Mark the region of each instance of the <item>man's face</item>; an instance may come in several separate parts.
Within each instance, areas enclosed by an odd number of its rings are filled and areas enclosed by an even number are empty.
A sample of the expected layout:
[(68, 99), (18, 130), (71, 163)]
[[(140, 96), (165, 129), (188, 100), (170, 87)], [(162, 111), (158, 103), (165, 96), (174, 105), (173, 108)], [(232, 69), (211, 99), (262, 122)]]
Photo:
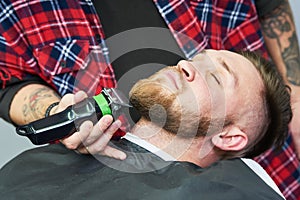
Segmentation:
[(146, 79), (139, 81), (132, 89), (130, 93), (131, 102), (141, 113), (141, 115), (151, 120), (165, 128), (167, 130), (178, 134), (178, 130), (183, 135), (188, 135), (205, 134), (206, 130), (214, 132), (231, 122), (231, 120), (236, 122), (242, 128), (247, 128), (253, 120), (258, 121), (257, 108), (254, 106), (261, 106), (262, 102), (260, 95), (263, 89), (263, 83), (259, 74), (251, 62), (242, 56), (238, 54), (227, 51), (208, 50), (194, 57), (192, 61), (181, 61), (174, 67), (168, 67), (158, 72)]

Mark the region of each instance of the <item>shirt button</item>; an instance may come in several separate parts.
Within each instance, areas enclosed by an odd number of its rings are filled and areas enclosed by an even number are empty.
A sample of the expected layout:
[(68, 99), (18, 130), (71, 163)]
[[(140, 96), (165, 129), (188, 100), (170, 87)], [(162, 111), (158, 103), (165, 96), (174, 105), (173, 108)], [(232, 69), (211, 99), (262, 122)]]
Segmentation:
[(98, 42), (102, 41), (101, 40), (100, 34), (96, 34), (96, 37), (95, 35), (97, 42)]
[(60, 66), (63, 68), (67, 67), (66, 66), (66, 61), (64, 60), (60, 62)]

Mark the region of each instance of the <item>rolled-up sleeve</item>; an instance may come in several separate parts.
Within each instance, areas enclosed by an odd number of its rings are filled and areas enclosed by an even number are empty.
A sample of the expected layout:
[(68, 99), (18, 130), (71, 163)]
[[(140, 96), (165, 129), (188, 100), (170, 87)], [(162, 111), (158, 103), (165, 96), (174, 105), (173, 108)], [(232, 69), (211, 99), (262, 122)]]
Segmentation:
[(259, 17), (262, 17), (269, 13), (271, 11), (275, 9), (283, 2), (285, 1), (283, 0), (255, 0), (255, 3), (257, 11)]

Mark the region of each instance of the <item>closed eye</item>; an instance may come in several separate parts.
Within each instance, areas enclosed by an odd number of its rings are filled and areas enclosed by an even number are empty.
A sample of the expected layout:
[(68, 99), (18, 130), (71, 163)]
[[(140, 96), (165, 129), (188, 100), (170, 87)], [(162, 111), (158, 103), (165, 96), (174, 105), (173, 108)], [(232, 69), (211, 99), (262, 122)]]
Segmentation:
[(221, 86), (221, 83), (218, 77), (213, 73), (211, 73), (212, 76), (219, 86), (220, 84)]

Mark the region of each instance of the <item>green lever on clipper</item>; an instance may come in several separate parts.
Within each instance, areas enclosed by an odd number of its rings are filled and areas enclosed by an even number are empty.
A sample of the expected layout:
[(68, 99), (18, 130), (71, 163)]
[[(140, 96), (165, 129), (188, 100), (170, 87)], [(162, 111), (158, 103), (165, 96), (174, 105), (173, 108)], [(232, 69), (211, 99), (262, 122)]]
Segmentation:
[(106, 99), (102, 93), (98, 94), (100, 95), (94, 96), (93, 97), (95, 101), (99, 107), (103, 115), (110, 114), (111, 116), (112, 112), (111, 109)]

